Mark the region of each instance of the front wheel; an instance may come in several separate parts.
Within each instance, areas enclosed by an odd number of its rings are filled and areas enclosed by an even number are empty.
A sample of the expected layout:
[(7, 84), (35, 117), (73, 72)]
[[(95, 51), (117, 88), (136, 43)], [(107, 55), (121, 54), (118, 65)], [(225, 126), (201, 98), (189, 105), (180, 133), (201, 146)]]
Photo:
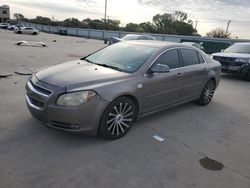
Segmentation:
[(210, 79), (206, 84), (202, 91), (200, 98), (197, 101), (197, 103), (200, 105), (204, 105), (202, 106), (208, 105), (211, 101), (213, 97), (215, 91), (216, 85), (214, 80)]
[(120, 97), (111, 102), (104, 112), (100, 121), (98, 133), (102, 136), (107, 139), (117, 139), (127, 134), (136, 118), (136, 108), (134, 103), (129, 98), (125, 97)]

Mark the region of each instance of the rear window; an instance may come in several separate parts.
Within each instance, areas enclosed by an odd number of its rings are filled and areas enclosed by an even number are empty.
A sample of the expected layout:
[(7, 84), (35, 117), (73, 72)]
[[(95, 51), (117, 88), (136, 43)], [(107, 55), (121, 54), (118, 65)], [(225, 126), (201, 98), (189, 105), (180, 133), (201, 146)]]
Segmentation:
[(183, 66), (189, 66), (199, 64), (200, 62), (199, 58), (196, 51), (189, 49), (180, 49), (180, 50), (182, 57), (183, 62)]
[(204, 59), (200, 53), (198, 52), (197, 52), (199, 60), (199, 62), (202, 63), (200, 64), (205, 63)]

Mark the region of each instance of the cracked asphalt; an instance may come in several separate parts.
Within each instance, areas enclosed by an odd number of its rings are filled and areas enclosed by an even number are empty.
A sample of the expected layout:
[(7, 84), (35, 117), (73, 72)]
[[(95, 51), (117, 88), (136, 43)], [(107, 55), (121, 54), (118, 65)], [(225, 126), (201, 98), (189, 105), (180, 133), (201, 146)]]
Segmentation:
[[(28, 76), (16, 74), (15, 72), (28, 73), (42, 67), (80, 58), (104, 46), (102, 41), (42, 33), (37, 36), (17, 35), (9, 31), (0, 30), (0, 173), (0, 188), (19, 187), (108, 187), (142, 187), (146, 188), (180, 187), (189, 187), (250, 188), (250, 182), (250, 97), (250, 83), (228, 75), (222, 75), (222, 80), (211, 104), (205, 107), (198, 106), (193, 103), (189, 103), (163, 111), (145, 118), (137, 122), (125, 138), (113, 141), (108, 141), (95, 137), (67, 133), (47, 128), (31, 116), (26, 107), (24, 97), (25, 92), (24, 87)], [(13, 45), (20, 40), (35, 41), (41, 41), (46, 43), (49, 47), (37, 47), (19, 46)], [(205, 158), (223, 165), (221, 169), (210, 170), (201, 165), (200, 160)], [(159, 142), (151, 137), (157, 135), (165, 139), (163, 142)], [(1, 75), (12, 74), (4, 79)]]

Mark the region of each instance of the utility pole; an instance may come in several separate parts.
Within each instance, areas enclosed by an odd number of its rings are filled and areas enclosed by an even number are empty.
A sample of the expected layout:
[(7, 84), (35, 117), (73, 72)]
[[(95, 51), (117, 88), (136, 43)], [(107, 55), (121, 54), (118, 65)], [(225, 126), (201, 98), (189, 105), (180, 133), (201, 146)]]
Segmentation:
[(195, 29), (197, 29), (197, 27), (198, 21), (196, 19), (195, 24)]
[(231, 21), (230, 19), (227, 24), (226, 33), (228, 33), (229, 28)]
[(105, 0), (105, 9), (104, 22), (104, 29), (106, 29), (107, 15), (107, 0)]

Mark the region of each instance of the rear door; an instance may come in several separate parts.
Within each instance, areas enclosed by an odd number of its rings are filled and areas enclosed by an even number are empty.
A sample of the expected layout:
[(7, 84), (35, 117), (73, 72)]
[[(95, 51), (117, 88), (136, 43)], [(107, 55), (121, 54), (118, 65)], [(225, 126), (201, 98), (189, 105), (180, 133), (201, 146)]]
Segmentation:
[(23, 31), (23, 33), (30, 34), (33, 32), (32, 28), (25, 28)]
[(181, 76), (180, 67), (180, 59), (179, 54), (177, 49), (171, 49), (173, 50), (168, 50), (163, 53), (157, 58), (153, 64), (162, 64), (167, 65), (170, 69), (170, 71), (166, 73), (155, 73), (151, 75), (145, 75), (143, 87), (140, 91), (141, 92), (143, 107), (143, 113), (147, 113), (151, 111), (166, 107), (176, 103), (180, 101), (180, 95), (182, 84), (180, 74)]
[(192, 49), (186, 49), (184, 48), (179, 50), (181, 55), (182, 68), (183, 72), (182, 78), (183, 80), (183, 87), (181, 96), (181, 100), (183, 101), (192, 99), (197, 98), (200, 96), (204, 82), (206, 78), (208, 73), (207, 66), (204, 59), (201, 54), (197, 51)]

